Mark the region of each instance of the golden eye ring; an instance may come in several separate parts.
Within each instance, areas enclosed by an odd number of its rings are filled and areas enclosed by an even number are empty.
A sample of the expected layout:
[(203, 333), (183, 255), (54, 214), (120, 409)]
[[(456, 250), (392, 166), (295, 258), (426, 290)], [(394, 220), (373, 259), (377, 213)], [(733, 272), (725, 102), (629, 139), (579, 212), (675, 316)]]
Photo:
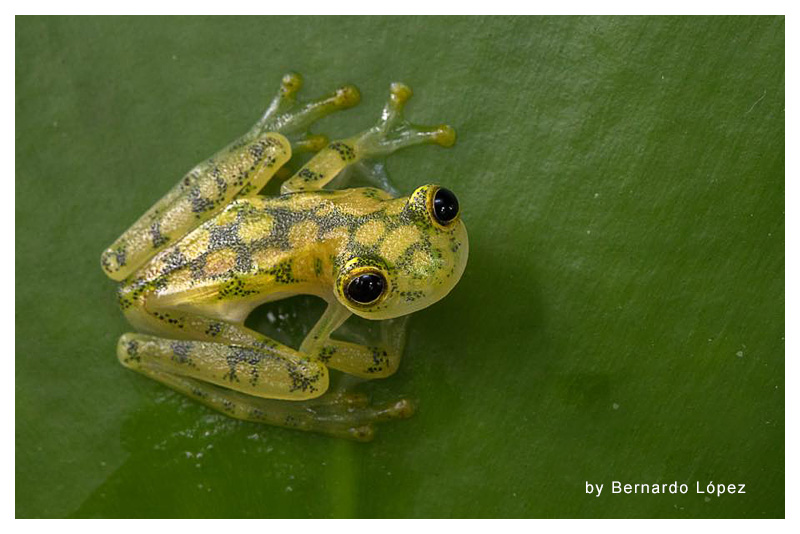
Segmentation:
[(355, 270), (349, 274), (343, 285), (343, 294), (348, 301), (359, 306), (372, 306), (381, 300), (387, 293), (389, 286), (385, 276), (380, 271), (373, 268), (366, 267)]

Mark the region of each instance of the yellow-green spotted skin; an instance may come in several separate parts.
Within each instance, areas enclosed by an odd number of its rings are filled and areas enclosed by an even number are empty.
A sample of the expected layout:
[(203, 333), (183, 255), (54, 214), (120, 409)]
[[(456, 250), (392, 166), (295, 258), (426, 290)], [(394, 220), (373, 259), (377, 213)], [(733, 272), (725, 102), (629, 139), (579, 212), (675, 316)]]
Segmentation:
[[(428, 143), (451, 147), (456, 137), (450, 126), (421, 127), (412, 125), (403, 118), (403, 106), (412, 93), (404, 84), (394, 84), (378, 125), (356, 136), (327, 144), (322, 137), (307, 134), (308, 126), (323, 115), (357, 104), (360, 93), (349, 85), (326, 97), (303, 104), (295, 100), (302, 81), (296, 73), (284, 76), (280, 91), (262, 118), (247, 134), (191, 171), (101, 255), (101, 264), (108, 277), (120, 281), (119, 303), (129, 321), (141, 332), (122, 335), (118, 345), (118, 358), (125, 365), (232, 417), (360, 440), (373, 439), (374, 423), (411, 416), (414, 407), (407, 398), (382, 406), (372, 406), (364, 396), (349, 392), (328, 393), (328, 368), (369, 379), (389, 376), (397, 369), (405, 340), (405, 317), (441, 299), (458, 283), (469, 256), (467, 234), (453, 194), (437, 185), (421, 185), (407, 198), (394, 198), (385, 190), (370, 187), (330, 190), (322, 188), (347, 167), (382, 157), (409, 145)], [(244, 326), (244, 320), (257, 305), (301, 294), (317, 295), (329, 306), (298, 349), (290, 348)], [(381, 322), (381, 340), (372, 347), (335, 339), (334, 333), (352, 314)], [(281, 196), (267, 197), (257, 194), (297, 151), (319, 151), (283, 185)]]

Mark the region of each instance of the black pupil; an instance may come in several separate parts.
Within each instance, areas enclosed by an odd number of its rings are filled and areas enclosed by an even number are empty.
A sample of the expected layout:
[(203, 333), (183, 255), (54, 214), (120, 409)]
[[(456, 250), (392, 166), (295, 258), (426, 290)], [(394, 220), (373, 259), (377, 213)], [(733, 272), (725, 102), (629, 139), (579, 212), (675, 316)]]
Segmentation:
[(445, 224), (450, 222), (457, 216), (459, 209), (458, 201), (453, 192), (445, 188), (440, 188), (435, 194), (433, 204), (433, 209), (435, 217), (440, 223)]
[(383, 292), (385, 283), (383, 277), (377, 274), (371, 273), (360, 275), (351, 280), (347, 288), (347, 296), (354, 301), (363, 304), (369, 303), (375, 301)]

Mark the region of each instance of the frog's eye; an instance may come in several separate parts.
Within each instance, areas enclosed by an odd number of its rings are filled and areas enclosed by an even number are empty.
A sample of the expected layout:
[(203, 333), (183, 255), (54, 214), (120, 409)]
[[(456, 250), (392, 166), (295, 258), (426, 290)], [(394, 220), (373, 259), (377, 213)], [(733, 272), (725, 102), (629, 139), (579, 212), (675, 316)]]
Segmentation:
[(432, 208), (433, 216), (439, 224), (445, 226), (455, 220), (459, 212), (459, 204), (457, 198), (453, 192), (445, 188), (438, 188), (433, 196)]
[(378, 300), (383, 294), (387, 286), (386, 280), (382, 274), (373, 270), (372, 272), (363, 272), (352, 277), (345, 285), (344, 293), (347, 299), (359, 304), (364, 305), (372, 303)]

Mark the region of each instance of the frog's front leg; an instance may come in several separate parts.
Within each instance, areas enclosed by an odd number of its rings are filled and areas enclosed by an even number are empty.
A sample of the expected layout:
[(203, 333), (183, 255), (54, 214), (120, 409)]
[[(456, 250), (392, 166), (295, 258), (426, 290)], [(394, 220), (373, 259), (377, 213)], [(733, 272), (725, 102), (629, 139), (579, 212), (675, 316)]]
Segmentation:
[(344, 169), (366, 158), (380, 158), (402, 148), (419, 144), (436, 144), (446, 147), (453, 146), (456, 136), (454, 129), (448, 125), (428, 126), (413, 125), (403, 117), (405, 104), (412, 94), (411, 89), (402, 83), (392, 83), (390, 90), (390, 97), (385, 105), (378, 124), (372, 128), (351, 138), (334, 142), (317, 154), (293, 176), (282, 185), (282, 193), (290, 193), (320, 189), (326, 185)]
[(336, 301), (328, 305), (326, 311), (305, 339), (300, 348), (301, 352), (311, 355), (331, 368), (356, 376), (369, 379), (389, 377), (398, 369), (405, 345), (408, 316), (404, 316), (379, 322), (381, 340), (378, 344), (370, 346), (332, 339), (331, 335), (337, 330), (352, 313)]

